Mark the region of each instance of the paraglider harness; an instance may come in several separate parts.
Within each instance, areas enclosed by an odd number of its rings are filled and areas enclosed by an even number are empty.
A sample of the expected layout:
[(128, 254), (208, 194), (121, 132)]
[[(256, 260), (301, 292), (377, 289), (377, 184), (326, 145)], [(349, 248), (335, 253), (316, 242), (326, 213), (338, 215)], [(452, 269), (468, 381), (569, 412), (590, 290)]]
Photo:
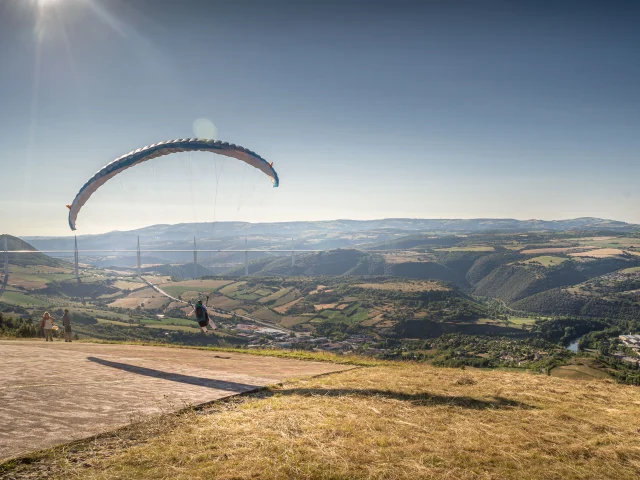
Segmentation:
[(208, 302), (209, 297), (207, 295), (205, 305), (202, 305), (202, 300), (198, 301), (194, 308), (195, 308), (195, 313), (196, 319), (201, 327), (207, 327), (209, 320), (209, 318), (206, 306)]

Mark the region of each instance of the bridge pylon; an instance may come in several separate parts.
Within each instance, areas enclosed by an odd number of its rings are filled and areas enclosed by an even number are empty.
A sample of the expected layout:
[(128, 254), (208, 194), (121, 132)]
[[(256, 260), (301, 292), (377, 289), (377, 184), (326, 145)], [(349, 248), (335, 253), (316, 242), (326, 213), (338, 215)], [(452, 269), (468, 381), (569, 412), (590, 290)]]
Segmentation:
[(246, 236), (245, 238), (245, 256), (244, 260), (245, 272), (245, 276), (248, 276), (249, 274), (248, 259), (248, 242)]
[(141, 277), (141, 256), (140, 243), (140, 239), (138, 235), (137, 242), (137, 273), (138, 277)]
[(4, 237), (4, 271), (5, 279), (8, 278), (9, 272), (9, 264), (8, 243), (8, 237), (6, 234)]
[(193, 257), (194, 269), (193, 278), (197, 280), (198, 274), (197, 253), (196, 238), (194, 235), (193, 242)]
[(79, 271), (79, 254), (78, 249), (77, 236), (74, 236), (74, 269), (77, 283), (80, 284)]

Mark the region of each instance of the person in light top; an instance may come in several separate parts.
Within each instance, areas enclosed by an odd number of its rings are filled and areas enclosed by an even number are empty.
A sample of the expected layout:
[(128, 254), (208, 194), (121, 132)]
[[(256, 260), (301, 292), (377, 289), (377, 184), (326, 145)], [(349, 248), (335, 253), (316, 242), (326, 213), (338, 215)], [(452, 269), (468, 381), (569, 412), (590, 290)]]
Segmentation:
[(41, 326), (44, 332), (45, 337), (45, 341), (53, 341), (53, 328), (55, 320), (48, 312), (45, 312), (41, 320)]

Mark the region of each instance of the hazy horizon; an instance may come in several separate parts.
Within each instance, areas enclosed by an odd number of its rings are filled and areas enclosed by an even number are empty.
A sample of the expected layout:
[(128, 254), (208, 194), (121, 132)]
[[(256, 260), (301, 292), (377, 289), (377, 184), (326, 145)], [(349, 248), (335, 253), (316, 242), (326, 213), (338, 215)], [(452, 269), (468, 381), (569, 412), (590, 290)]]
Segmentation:
[(148, 225), (222, 221), (266, 222), (398, 218), (447, 219), (499, 218), (556, 220), (590, 216), (639, 224), (640, 137), (640, 63), (638, 58), (640, 6), (634, 3), (493, 1), (423, 2), (246, 1), (56, 0), (8, 0), (0, 4), (0, 87), (4, 107), (0, 112), (2, 190), (0, 194), (0, 229), (17, 236), (70, 236), (66, 208), (86, 180), (111, 160), (140, 147), (172, 138), (212, 137), (249, 148), (275, 164), (282, 184), (275, 190), (264, 176), (239, 162), (204, 153), (161, 157), (122, 173), (106, 184), (90, 199), (78, 217), (78, 235), (130, 230)]
[[(477, 221), (481, 220), (504, 221), (533, 222), (560, 222), (591, 218), (602, 220), (626, 223), (630, 225), (637, 225), (632, 222), (625, 222), (621, 220), (613, 219), (604, 219), (596, 217), (584, 217), (552, 219), (529, 218), (531, 219), (503, 218), (480, 217), (472, 218), (432, 218), (410, 217), (390, 217), (386, 218), (376, 218), (366, 219), (344, 218), (313, 220), (295, 220), (280, 222), (266, 222), (258, 221), (254, 222), (246, 221), (217, 221), (216, 223), (246, 223), (254, 225), (281, 223), (303, 223), (307, 222), (311, 223), (350, 222), (379, 222), (399, 220), (416, 221)], [(194, 222), (186, 222), (184, 223), (169, 223), (151, 224), (131, 229), (118, 229), (97, 233), (89, 233), (69, 232), (68, 234), (56, 235), (14, 235), (23, 238), (47, 238), (92, 236), (113, 233), (125, 233), (148, 228), (165, 226), (170, 227), (176, 227), (184, 225), (194, 225)], [(193, 232), (188, 234), (186, 238), (191, 238), (192, 235), (198, 238), (201, 232), (195, 228)], [(197, 225), (214, 225), (215, 222), (198, 222)], [(11, 232), (0, 232), (0, 235), (7, 234), (12, 235)]]

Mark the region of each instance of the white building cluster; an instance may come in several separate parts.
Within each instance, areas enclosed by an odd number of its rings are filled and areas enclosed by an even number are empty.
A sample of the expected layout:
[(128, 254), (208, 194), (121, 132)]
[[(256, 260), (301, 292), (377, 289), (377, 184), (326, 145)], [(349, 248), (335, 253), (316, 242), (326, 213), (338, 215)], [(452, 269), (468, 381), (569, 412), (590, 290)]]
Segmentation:
[(640, 352), (640, 335), (620, 335), (619, 338), (625, 346), (633, 349), (637, 352)]

